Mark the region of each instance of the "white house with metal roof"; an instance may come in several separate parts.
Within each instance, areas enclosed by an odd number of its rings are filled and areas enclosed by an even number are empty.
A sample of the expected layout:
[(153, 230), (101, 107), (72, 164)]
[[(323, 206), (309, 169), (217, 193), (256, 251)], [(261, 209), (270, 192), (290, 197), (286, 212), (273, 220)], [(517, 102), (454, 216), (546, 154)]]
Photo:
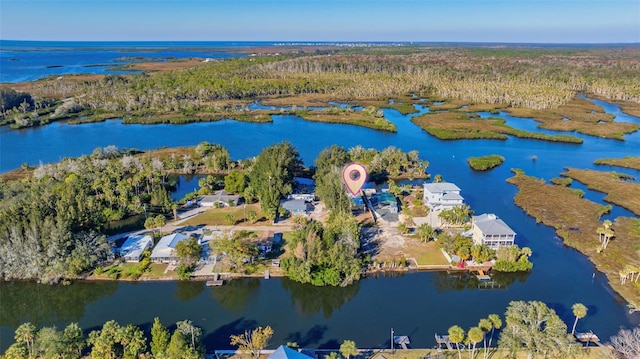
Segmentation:
[(200, 206), (205, 207), (220, 207), (237, 206), (240, 196), (228, 193), (224, 189), (216, 192), (212, 195), (207, 195), (199, 196), (197, 202)]
[(456, 206), (460, 206), (464, 204), (464, 198), (460, 195), (461, 189), (453, 183), (440, 182), (438, 183), (424, 183), (423, 186), (424, 191), (423, 198), (428, 207), (433, 210), (435, 209), (446, 210), (450, 209)]
[(123, 244), (118, 250), (119, 255), (127, 262), (139, 262), (142, 255), (143, 251), (152, 247), (154, 242), (152, 236), (148, 235), (137, 235), (135, 236), (129, 236)]
[(514, 245), (516, 233), (502, 220), (494, 214), (483, 214), (476, 216), (472, 216), (472, 236), (474, 244), (484, 244), (488, 247), (494, 250), (502, 246), (509, 246)]
[(186, 235), (181, 233), (175, 233), (162, 237), (155, 247), (152, 252), (151, 257), (152, 262), (160, 262), (165, 263), (175, 261), (177, 261), (177, 256), (175, 252), (175, 248), (178, 243), (183, 240), (190, 237)]

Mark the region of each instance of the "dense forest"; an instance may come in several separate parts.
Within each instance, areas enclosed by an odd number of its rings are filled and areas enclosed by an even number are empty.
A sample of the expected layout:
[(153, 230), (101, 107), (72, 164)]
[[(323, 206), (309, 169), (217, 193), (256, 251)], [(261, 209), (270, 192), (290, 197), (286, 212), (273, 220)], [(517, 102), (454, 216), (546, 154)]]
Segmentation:
[(34, 105), (21, 108), (3, 107), (3, 115), (8, 122), (20, 122), (22, 126), (79, 113), (94, 115), (141, 116), (174, 113), (189, 116), (199, 113), (222, 114), (226, 111), (242, 109), (243, 105), (228, 101), (251, 100), (268, 96), (286, 96), (322, 94), (341, 99), (367, 99), (416, 94), (438, 99), (456, 99), (485, 104), (498, 104), (535, 109), (555, 108), (564, 104), (578, 93), (591, 93), (611, 99), (640, 103), (640, 53), (634, 48), (549, 49), (414, 47), (398, 53), (361, 49), (357, 52), (335, 52), (331, 54), (239, 58), (210, 61), (191, 68), (147, 74), (105, 76), (100, 79), (91, 78), (84, 81), (76, 79), (44, 80), (29, 84), (28, 88), (36, 103), (50, 105), (42, 99), (66, 99), (55, 104), (55, 111), (44, 119), (40, 116), (41, 110)]

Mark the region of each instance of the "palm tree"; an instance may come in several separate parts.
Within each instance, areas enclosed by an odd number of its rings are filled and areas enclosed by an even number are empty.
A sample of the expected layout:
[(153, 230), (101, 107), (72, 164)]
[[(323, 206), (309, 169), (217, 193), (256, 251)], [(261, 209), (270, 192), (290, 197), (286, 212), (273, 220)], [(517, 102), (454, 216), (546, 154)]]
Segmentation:
[(575, 317), (576, 317), (573, 326), (571, 334), (575, 334), (575, 330), (578, 320), (585, 317), (587, 313), (588, 310), (586, 306), (585, 306), (581, 303), (576, 303), (572, 306), (572, 310)]
[(493, 329), (493, 323), (488, 318), (484, 318), (479, 321), (478, 326), (482, 331), (483, 333), (484, 354), (485, 359), (487, 356), (487, 348), (486, 333), (487, 333)]
[(488, 346), (491, 347), (492, 339), (495, 329), (500, 329), (502, 325), (502, 321), (499, 315), (497, 314), (491, 314), (487, 317), (492, 323), (493, 324), (493, 328), (491, 330), (491, 335), (490, 337)]
[(465, 332), (460, 326), (456, 325), (454, 325), (448, 329), (449, 340), (456, 345), (456, 347), (458, 351), (458, 358), (461, 359), (460, 345), (459, 344), (464, 341), (465, 336)]
[(467, 335), (468, 335), (468, 339), (472, 344), (472, 349), (470, 349), (470, 359), (474, 357), (475, 353), (476, 344), (481, 341), (484, 337), (484, 333), (482, 329), (478, 327), (473, 327), (471, 328), (470, 328)]
[(340, 353), (345, 357), (348, 359), (350, 358), (350, 356), (358, 354), (357, 353), (357, 347), (355, 342), (350, 340), (345, 340), (340, 346)]
[(21, 343), (25, 343), (29, 356), (29, 358), (34, 357), (34, 343), (36, 336), (36, 327), (32, 323), (28, 322), (22, 324), (16, 328), (14, 338), (17, 342)]

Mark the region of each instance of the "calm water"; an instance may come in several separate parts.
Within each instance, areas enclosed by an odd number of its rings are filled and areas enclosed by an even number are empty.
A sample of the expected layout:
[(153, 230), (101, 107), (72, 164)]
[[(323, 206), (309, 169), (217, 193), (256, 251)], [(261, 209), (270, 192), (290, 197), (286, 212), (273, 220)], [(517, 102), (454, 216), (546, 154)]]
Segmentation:
[(224, 58), (244, 56), (236, 51), (241, 48), (260, 46), (272, 46), (273, 43), (250, 42), (245, 43), (241, 42), (60, 42), (16, 41), (0, 40), (0, 82), (10, 83), (32, 81), (51, 76), (58, 76), (68, 74), (119, 74), (132, 73), (128, 71), (111, 70), (111, 68), (139, 61), (166, 61), (170, 59), (193, 58)]
[[(141, 283), (83, 282), (67, 286), (46, 286), (25, 282), (0, 283), (0, 353), (13, 342), (13, 330), (22, 322), (63, 327), (74, 320), (88, 331), (111, 319), (149, 329), (156, 315), (166, 324), (189, 318), (204, 329), (208, 350), (229, 348), (229, 335), (260, 325), (272, 325), (275, 330), (273, 346), (293, 340), (303, 346), (336, 347), (345, 339), (354, 339), (359, 347), (388, 347), (390, 327), (399, 335), (410, 335), (413, 346), (433, 347), (433, 333), (443, 333), (454, 323), (467, 329), (491, 312), (502, 314), (511, 300), (541, 300), (552, 306), (568, 324), (572, 321), (571, 304), (582, 301), (589, 309), (589, 315), (578, 323), (578, 330), (592, 330), (603, 338), (615, 334), (619, 328), (640, 324), (639, 315), (628, 315), (623, 299), (615, 294), (584, 256), (563, 246), (552, 229), (537, 224), (512, 203), (517, 188), (506, 183), (511, 168), (521, 168), (528, 174), (547, 179), (559, 176), (565, 167), (607, 169), (592, 165), (596, 158), (640, 155), (640, 134), (627, 135), (625, 141), (606, 140), (578, 134), (585, 142), (581, 146), (511, 138), (505, 141), (483, 140), (442, 141), (428, 135), (395, 110), (385, 110), (385, 117), (396, 124), (399, 133), (383, 133), (353, 126), (307, 122), (294, 116), (275, 116), (272, 124), (257, 124), (228, 121), (182, 125), (123, 125), (119, 120), (80, 125), (56, 123), (40, 128), (13, 131), (6, 127), (0, 128), (0, 173), (16, 168), (24, 162), (35, 165), (91, 153), (94, 148), (115, 145), (121, 148), (153, 149), (165, 146), (192, 146), (204, 140), (225, 145), (234, 159), (255, 156), (266, 146), (285, 140), (297, 147), (305, 163), (309, 166), (323, 148), (335, 144), (349, 148), (357, 145), (382, 149), (389, 146), (420, 151), (421, 157), (429, 162), (428, 173), (438, 174), (461, 187), (466, 201), (477, 213), (492, 212), (504, 219), (517, 233), (516, 243), (533, 248), (534, 271), (530, 274), (494, 276), (495, 288), (482, 288), (476, 280), (445, 273), (408, 273), (404, 275), (369, 277), (348, 288), (317, 288), (283, 279), (247, 279), (235, 281), (219, 288), (205, 288), (203, 284), (187, 282)], [(274, 43), (197, 43), (160, 46), (156, 43), (21, 43), (0, 41), (0, 82), (12, 82), (68, 73), (103, 73), (107, 68), (133, 57), (165, 59), (171, 57), (230, 57), (235, 49), (248, 46), (270, 46)], [(505, 163), (492, 171), (480, 173), (471, 171), (466, 163), (467, 157), (494, 154), (505, 156)], [(537, 129), (535, 121), (500, 115), (511, 126), (531, 131), (557, 133)], [(597, 101), (619, 121), (640, 123), (639, 118), (622, 114), (617, 106)], [(193, 190), (198, 177), (180, 178), (177, 196)], [(571, 187), (584, 189), (586, 198), (602, 204), (604, 196), (575, 182)], [(634, 215), (625, 209), (615, 206), (608, 218)], [(639, 171), (615, 169), (639, 177)]]
[[(517, 233), (516, 243), (533, 248), (534, 271), (528, 275), (496, 277), (497, 287), (493, 289), (478, 288), (478, 282), (443, 273), (410, 273), (403, 276), (368, 278), (349, 288), (316, 288), (282, 279), (250, 279), (233, 282), (221, 288), (205, 288), (202, 283), (77, 283), (68, 287), (50, 287), (27, 283), (0, 283), (0, 350), (11, 344), (14, 327), (25, 321), (61, 327), (75, 320), (86, 329), (92, 329), (111, 319), (148, 327), (156, 315), (168, 324), (189, 318), (205, 330), (205, 341), (209, 350), (228, 348), (228, 335), (259, 325), (272, 325), (275, 330), (274, 345), (293, 340), (304, 346), (336, 347), (344, 339), (353, 339), (361, 347), (386, 347), (391, 326), (398, 334), (410, 335), (413, 346), (434, 346), (433, 333), (444, 333), (450, 325), (458, 324), (468, 329), (489, 313), (503, 313), (510, 300), (539, 300), (548, 303), (571, 325), (571, 304), (582, 301), (589, 309), (588, 316), (579, 322), (578, 330), (592, 330), (603, 338), (615, 334), (619, 329), (640, 323), (638, 314), (628, 315), (623, 299), (615, 294), (584, 256), (563, 246), (550, 228), (537, 224), (512, 203), (517, 188), (506, 183), (511, 168), (521, 168), (528, 174), (547, 179), (559, 176), (565, 166), (581, 168), (606, 169), (592, 164), (596, 158), (640, 155), (640, 134), (626, 135), (626, 141), (607, 140), (576, 134), (586, 141), (581, 145), (554, 143), (523, 139), (442, 141), (428, 135), (395, 110), (385, 110), (385, 117), (396, 124), (399, 133), (383, 133), (353, 126), (308, 122), (293, 116), (274, 116), (274, 124), (256, 124), (227, 121), (181, 125), (124, 125), (119, 121), (79, 125), (56, 123), (40, 128), (17, 131), (0, 128), (0, 172), (15, 168), (25, 161), (33, 164), (56, 161), (65, 156), (88, 154), (97, 146), (115, 145), (121, 148), (151, 149), (166, 146), (189, 146), (205, 141), (226, 145), (234, 159), (255, 156), (266, 146), (286, 139), (297, 147), (305, 163), (310, 166), (319, 151), (333, 143), (350, 148), (357, 145), (381, 149), (392, 145), (407, 150), (419, 150), (422, 158), (430, 162), (428, 173), (438, 174), (461, 187), (466, 201), (477, 213), (492, 212), (504, 219)], [(468, 157), (494, 153), (505, 156), (505, 163), (492, 171), (480, 173), (471, 171), (466, 163)], [(528, 120), (507, 118), (508, 124), (536, 131)], [(602, 196), (575, 183), (574, 188), (584, 189), (588, 198), (602, 204)], [(194, 176), (179, 186), (188, 192), (197, 181)], [(633, 214), (614, 205), (613, 217)], [(638, 170), (619, 170), (638, 176)], [(615, 106), (606, 109), (615, 114)]]

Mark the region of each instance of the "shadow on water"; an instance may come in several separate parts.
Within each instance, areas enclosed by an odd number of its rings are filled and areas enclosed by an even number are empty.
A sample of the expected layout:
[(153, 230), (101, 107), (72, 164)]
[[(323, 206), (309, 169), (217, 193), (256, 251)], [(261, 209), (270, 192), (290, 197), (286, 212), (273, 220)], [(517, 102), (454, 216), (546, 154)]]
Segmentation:
[(308, 284), (299, 283), (286, 278), (282, 278), (281, 282), (284, 289), (290, 293), (292, 307), (300, 314), (307, 315), (314, 315), (321, 312), (325, 318), (329, 318), (346, 303), (355, 297), (359, 291), (360, 285), (359, 281), (353, 284), (345, 287), (318, 287)]
[(0, 326), (17, 326), (24, 322), (30, 322), (37, 326), (48, 326), (58, 323), (78, 322), (86, 315), (85, 308), (103, 297), (114, 295), (118, 287), (118, 283), (113, 281), (91, 282), (77, 282), (70, 285), (44, 285), (28, 281), (0, 282), (0, 304), (2, 308), (0, 312)]
[(194, 281), (177, 281), (176, 283), (177, 289), (174, 295), (176, 298), (183, 302), (186, 302), (192, 300), (197, 297), (203, 292), (205, 288), (202, 282)]
[(455, 272), (448, 272), (442, 271), (436, 272), (434, 282), (436, 290), (441, 293), (452, 291), (474, 290), (477, 289), (482, 290), (487, 289), (500, 290), (504, 290), (514, 283), (525, 283), (531, 272), (525, 272), (507, 273), (492, 271), (490, 280), (483, 281), (478, 279), (476, 275), (472, 272), (465, 271)]
[[(242, 312), (247, 306), (250, 300), (255, 298), (260, 290), (261, 282), (258, 278), (245, 278), (243, 279), (235, 279), (228, 281), (221, 287), (214, 287), (210, 289), (212, 297), (217, 300), (218, 304), (224, 309), (235, 312)], [(199, 283), (200, 287), (204, 287), (203, 283)]]

